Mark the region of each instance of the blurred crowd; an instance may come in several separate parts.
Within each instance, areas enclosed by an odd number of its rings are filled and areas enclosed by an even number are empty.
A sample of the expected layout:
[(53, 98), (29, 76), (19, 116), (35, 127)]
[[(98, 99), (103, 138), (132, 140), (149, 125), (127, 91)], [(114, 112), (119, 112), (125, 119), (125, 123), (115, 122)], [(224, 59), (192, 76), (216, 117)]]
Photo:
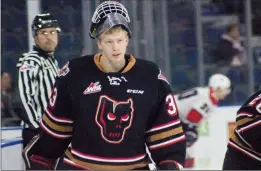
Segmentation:
[(12, 79), (11, 74), (7, 72), (3, 71), (1, 71), (1, 125), (2, 127), (11, 126), (18, 126), (20, 125), (21, 119), (20, 118), (23, 112), (23, 108), (21, 103), (20, 100), (17, 90), (14, 85)]
[(226, 74), (227, 70), (231, 67), (239, 67), (245, 64), (246, 61), (245, 56), (245, 52), (244, 48), (241, 44), (240, 40), (240, 36), (239, 25), (237, 24), (232, 24), (227, 27), (226, 32), (222, 34), (219, 42), (216, 48), (215, 53), (215, 61), (219, 66), (220, 70), (219, 72)]

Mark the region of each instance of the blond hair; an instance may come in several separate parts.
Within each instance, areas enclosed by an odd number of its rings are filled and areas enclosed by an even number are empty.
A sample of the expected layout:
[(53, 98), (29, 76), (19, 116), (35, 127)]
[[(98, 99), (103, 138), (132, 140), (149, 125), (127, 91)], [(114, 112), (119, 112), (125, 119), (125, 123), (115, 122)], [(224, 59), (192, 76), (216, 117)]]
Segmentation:
[[(120, 25), (116, 25), (118, 26), (115, 26), (104, 32), (101, 34), (107, 35), (112, 34), (117, 32), (122, 31), (126, 32), (127, 35), (129, 33)], [(99, 39), (101, 35), (100, 35), (98, 39)]]

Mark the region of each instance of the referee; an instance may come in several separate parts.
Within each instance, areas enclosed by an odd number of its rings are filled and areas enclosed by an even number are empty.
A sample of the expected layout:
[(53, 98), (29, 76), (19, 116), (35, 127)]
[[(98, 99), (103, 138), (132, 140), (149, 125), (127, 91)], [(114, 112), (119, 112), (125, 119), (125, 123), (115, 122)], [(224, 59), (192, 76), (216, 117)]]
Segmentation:
[(57, 46), (58, 42), (58, 35), (61, 31), (58, 22), (49, 12), (45, 14), (39, 14), (34, 18), (32, 26), (32, 30), (35, 43), (32, 51), (23, 54), (19, 59), (17, 64), (18, 72), (18, 86), (20, 97), (24, 107), (26, 115), (22, 117), (22, 125), (24, 128), (22, 134), (24, 147), (28, 144), (31, 139), (38, 133), (39, 122), (44, 111), (47, 106), (55, 80), (58, 70), (58, 65), (57, 61), (54, 56), (54, 52)]

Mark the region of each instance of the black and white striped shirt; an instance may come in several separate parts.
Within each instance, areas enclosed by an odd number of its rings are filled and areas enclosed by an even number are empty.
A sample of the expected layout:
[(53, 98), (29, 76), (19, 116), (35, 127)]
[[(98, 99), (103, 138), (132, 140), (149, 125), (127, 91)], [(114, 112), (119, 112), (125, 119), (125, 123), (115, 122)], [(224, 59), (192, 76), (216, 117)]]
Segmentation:
[(52, 56), (50, 56), (45, 52), (38, 48), (39, 47), (34, 46), (34, 50), (24, 54), (19, 60), (17, 66), (19, 70), (18, 73), (18, 87), (20, 95), (21, 100), (25, 109), (27, 116), (24, 117), (22, 125), (26, 128), (39, 128), (39, 122), (44, 111), (47, 106), (55, 80), (58, 70), (58, 64), (56, 59)]

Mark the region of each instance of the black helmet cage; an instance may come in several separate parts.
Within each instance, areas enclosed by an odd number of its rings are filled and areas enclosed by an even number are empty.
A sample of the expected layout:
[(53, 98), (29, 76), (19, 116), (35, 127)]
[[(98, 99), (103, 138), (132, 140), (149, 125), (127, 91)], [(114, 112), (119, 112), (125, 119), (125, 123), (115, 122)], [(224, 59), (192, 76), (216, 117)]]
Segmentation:
[(35, 36), (37, 31), (44, 28), (56, 28), (57, 32), (60, 33), (61, 33), (61, 29), (57, 20), (49, 13), (44, 13), (46, 14), (38, 14), (34, 19), (33, 23), (31, 27), (32, 27), (33, 36)]
[(90, 33), (89, 33), (91, 38), (97, 38), (104, 32), (115, 26), (120, 25), (128, 32), (128, 36), (131, 37), (131, 31), (129, 28), (128, 23), (130, 23), (130, 20), (127, 9), (120, 3), (115, 1), (105, 1), (97, 7), (93, 15), (92, 20), (92, 24), (90, 29)]

